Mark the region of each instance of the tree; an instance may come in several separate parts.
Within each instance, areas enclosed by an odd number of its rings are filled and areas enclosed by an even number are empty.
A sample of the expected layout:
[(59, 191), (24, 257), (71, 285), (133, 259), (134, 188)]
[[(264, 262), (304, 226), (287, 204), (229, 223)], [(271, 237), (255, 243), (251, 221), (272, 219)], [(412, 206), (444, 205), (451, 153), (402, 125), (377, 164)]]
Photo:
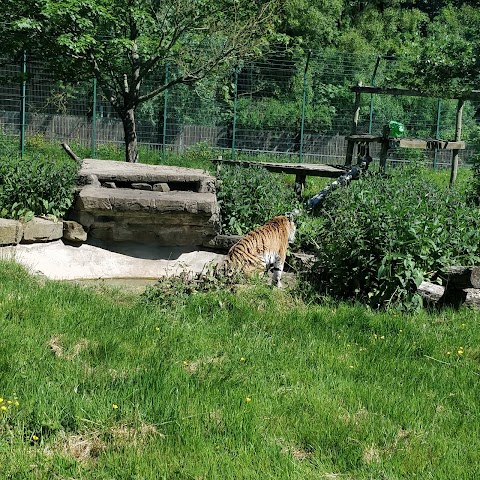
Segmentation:
[(480, 89), (480, 57), (478, 53), (480, 49), (480, 12), (476, 6), (464, 5), (458, 8), (450, 6), (444, 7), (428, 26), (425, 36), (412, 44), (410, 56), (404, 60), (403, 67), (399, 72), (400, 81), (406, 86), (416, 88), (430, 93), (434, 96), (447, 97), (457, 96), (462, 93)]
[[(274, 25), (276, 16), (276, 0), (65, 0), (29, 0), (25, 1), (7, 0), (6, 23), (1, 26), (4, 41), (40, 56), (49, 63), (52, 72), (60, 78), (75, 80), (94, 76), (105, 95), (122, 121), (125, 135), (126, 161), (138, 162), (138, 151), (135, 121), (135, 112), (139, 105), (155, 97), (176, 84), (191, 84), (203, 78), (216, 69), (233, 64), (239, 60), (259, 53)], [(167, 79), (163, 74), (166, 63), (170, 66), (171, 76)]]

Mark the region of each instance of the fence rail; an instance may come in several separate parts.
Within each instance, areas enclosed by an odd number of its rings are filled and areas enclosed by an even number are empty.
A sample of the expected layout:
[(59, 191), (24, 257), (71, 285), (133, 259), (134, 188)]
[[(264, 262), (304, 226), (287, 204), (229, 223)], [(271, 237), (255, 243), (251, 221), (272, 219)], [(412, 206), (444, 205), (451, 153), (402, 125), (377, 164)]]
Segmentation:
[[(395, 65), (379, 56), (344, 54), (328, 51), (297, 55), (275, 50), (261, 60), (235, 69), (222, 75), (202, 81), (194, 86), (178, 85), (137, 108), (137, 132), (140, 143), (156, 147), (165, 152), (181, 152), (201, 142), (223, 151), (225, 157), (235, 158), (239, 155), (273, 155), (280, 161), (337, 164), (345, 163), (346, 137), (350, 132), (355, 96), (348, 88), (361, 81), (365, 84), (385, 85)], [(95, 157), (96, 148), (102, 143), (123, 144), (123, 126), (94, 80), (72, 84), (56, 81), (38, 60), (26, 60), (18, 65), (0, 61), (0, 133), (19, 136), (21, 145), (28, 136), (40, 135), (52, 141), (75, 141), (91, 148), (91, 156)], [(379, 134), (390, 119), (405, 123), (408, 136), (452, 139), (455, 126), (455, 101), (428, 98), (366, 96), (361, 108), (357, 132)], [(416, 152), (396, 150), (390, 153), (392, 160), (403, 161), (420, 157), (430, 161), (431, 151)], [(475, 125), (474, 113), (479, 102), (466, 102), (464, 132)], [(438, 165), (451, 162), (447, 152), (438, 152), (435, 160)], [(472, 151), (468, 148), (462, 152), (463, 160), (467, 160)], [(166, 64), (163, 81), (170, 73)], [(379, 153), (373, 148), (373, 156), (377, 158)]]

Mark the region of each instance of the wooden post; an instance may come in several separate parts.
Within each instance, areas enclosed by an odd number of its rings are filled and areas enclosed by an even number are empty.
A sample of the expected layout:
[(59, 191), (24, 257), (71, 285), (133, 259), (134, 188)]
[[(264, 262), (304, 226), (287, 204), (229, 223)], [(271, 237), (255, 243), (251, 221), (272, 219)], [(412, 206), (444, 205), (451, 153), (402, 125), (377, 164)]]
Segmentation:
[[(455, 139), (453, 139), (457, 142), (461, 140), (462, 120), (462, 116), (464, 101), (463, 97), (458, 100), (457, 107), (456, 120)], [(452, 151), (452, 159), (450, 181), (450, 186), (453, 186), (456, 180), (458, 169), (459, 148)]]
[(302, 197), (305, 186), (306, 180), (306, 175), (300, 174), (296, 174), (295, 181), (294, 190), (297, 196), (300, 198)]
[[(360, 92), (355, 92), (355, 104), (354, 113), (351, 130), (351, 134), (354, 135), (357, 133), (357, 128), (360, 110), (360, 96), (361, 96)], [(351, 165), (354, 151), (355, 143), (354, 141), (349, 139), (347, 145), (347, 151), (345, 165)]]

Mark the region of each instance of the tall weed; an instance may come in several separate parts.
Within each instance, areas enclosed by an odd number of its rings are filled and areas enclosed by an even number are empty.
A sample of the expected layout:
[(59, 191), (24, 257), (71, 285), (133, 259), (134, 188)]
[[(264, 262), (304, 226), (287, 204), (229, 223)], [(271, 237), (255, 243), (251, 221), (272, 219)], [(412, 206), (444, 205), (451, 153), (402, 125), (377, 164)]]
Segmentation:
[(253, 228), (263, 224), (271, 218), (277, 215), (284, 214), (297, 206), (297, 202), (294, 191), (293, 186), (286, 184), (284, 176), (274, 174), (261, 167), (252, 167), (246, 168), (238, 166), (232, 166), (222, 165), (219, 176), (220, 184), (217, 196), (221, 207), (222, 217), (222, 232), (229, 234), (244, 234)]
[(36, 215), (52, 215), (59, 218), (68, 210), (73, 200), (73, 190), (77, 173), (77, 165), (67, 158), (61, 160), (35, 155), (23, 159), (17, 154), (7, 149), (2, 149), (0, 156), (0, 216), (6, 218), (27, 218)]
[(395, 303), (407, 308), (418, 306), (421, 301), (415, 290), (424, 278), (430, 278), (435, 271), (445, 266), (455, 264), (473, 264), (479, 261), (480, 233), (480, 217), (478, 209), (467, 204), (464, 192), (454, 189), (444, 188), (433, 182), (417, 164), (394, 170), (392, 178), (373, 174), (333, 193), (327, 200), (322, 210), (316, 213), (324, 218), (318, 233), (316, 254), (320, 271), (320, 288), (336, 296), (358, 299), (376, 307)]

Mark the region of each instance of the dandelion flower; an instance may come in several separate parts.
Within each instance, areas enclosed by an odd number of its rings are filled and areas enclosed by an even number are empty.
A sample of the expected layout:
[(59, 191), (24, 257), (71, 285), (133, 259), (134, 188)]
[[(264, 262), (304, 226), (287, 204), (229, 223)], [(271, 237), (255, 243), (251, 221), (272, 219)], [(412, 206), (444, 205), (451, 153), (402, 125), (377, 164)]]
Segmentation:
[(13, 402), (10, 400), (8, 400), (7, 403), (9, 405), (11, 405)]
[(247, 403), (251, 402), (252, 398), (251, 400), (251, 397), (247, 396), (245, 400)]
[(183, 361), (183, 365), (186, 366), (188, 366), (188, 361)]
[(0, 403), (3, 403), (4, 399), (0, 397)]
[(118, 409), (119, 408), (117, 404), (112, 404), (112, 408), (114, 409)]
[(20, 405), (18, 401), (16, 399), (14, 402), (14, 405), (18, 407)]
[(463, 355), (464, 353), (464, 352), (463, 348), (459, 348), (458, 352), (456, 352), (460, 355)]
[(243, 357), (241, 357), (240, 361), (243, 362), (245, 362), (246, 359)]
[(3, 405), (0, 407), (0, 408), (2, 411), (6, 411), (7, 410), (7, 406)]
[(452, 352), (451, 351), (447, 351), (447, 355), (451, 355)]
[(31, 435), (33, 436), (31, 437), (33, 441), (38, 441), (39, 439), (39, 437), (34, 434), (35, 435)]
[(157, 331), (160, 331), (160, 328), (158, 326), (154, 329)]

